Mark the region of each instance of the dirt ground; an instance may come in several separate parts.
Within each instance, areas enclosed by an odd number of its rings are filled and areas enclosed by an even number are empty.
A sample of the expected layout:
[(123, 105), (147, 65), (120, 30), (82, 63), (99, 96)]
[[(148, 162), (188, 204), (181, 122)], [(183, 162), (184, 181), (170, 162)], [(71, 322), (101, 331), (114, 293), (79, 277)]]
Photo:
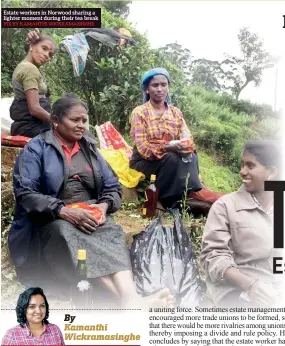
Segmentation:
[[(16, 274), (14, 267), (10, 262), (10, 261), (7, 249), (7, 236), (10, 226), (7, 222), (3, 224), (3, 218), (2, 221), (1, 261), (1, 306), (2, 309), (15, 309), (16, 303), (19, 295), (25, 288), (17, 281)], [(150, 220), (144, 219), (140, 216), (140, 209), (124, 210), (122, 209), (114, 215), (115, 221), (122, 226), (126, 233), (126, 239), (130, 248), (132, 241), (132, 235), (138, 233), (143, 230)], [(190, 217), (184, 224), (187, 231), (190, 231), (190, 238), (191, 236), (193, 246), (197, 254), (200, 245), (200, 241), (204, 220), (202, 219), (194, 219)], [(69, 308), (71, 303), (58, 300), (49, 299), (50, 307), (55, 306), (58, 308)], [(164, 217), (163, 221), (165, 225), (171, 224), (172, 220), (168, 217)]]

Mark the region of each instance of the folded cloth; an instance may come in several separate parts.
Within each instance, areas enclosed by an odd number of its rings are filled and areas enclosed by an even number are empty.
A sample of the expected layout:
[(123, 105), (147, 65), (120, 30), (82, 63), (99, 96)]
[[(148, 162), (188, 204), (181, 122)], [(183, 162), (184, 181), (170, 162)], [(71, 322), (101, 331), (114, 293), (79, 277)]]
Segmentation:
[(190, 209), (190, 210), (194, 215), (199, 214), (207, 215), (211, 207), (216, 200), (225, 194), (226, 193), (215, 192), (206, 188), (206, 187), (202, 185), (202, 189), (200, 191), (196, 192), (190, 192), (188, 195), (186, 204)]
[[(69, 35), (64, 38), (60, 43), (60, 49), (63, 51), (68, 52), (72, 62), (74, 76), (80, 76), (83, 72), (85, 68), (87, 58), (90, 47), (87, 41), (86, 36), (88, 36), (112, 48), (116, 46), (122, 45), (122, 40), (124, 40), (124, 44), (127, 43), (132, 45), (136, 45), (136, 42), (127, 34), (120, 33), (112, 29), (96, 28), (84, 30), (79, 33), (73, 35)], [(126, 33), (130, 31), (125, 30)]]
[(1, 134), (1, 145), (6, 146), (23, 147), (31, 140), (31, 138), (23, 136), (13, 136), (5, 134)]
[(204, 186), (201, 187), (203, 188), (199, 191), (195, 192), (190, 192), (188, 195), (188, 200), (193, 199), (204, 202), (214, 203), (219, 198), (226, 194), (223, 192), (216, 192), (208, 189)]
[(224, 195), (225, 193), (216, 192), (206, 188), (205, 186), (202, 186), (202, 188), (200, 191), (196, 192), (190, 192), (188, 195), (188, 200), (190, 200), (192, 199), (204, 202), (214, 203), (217, 199)]
[(78, 34), (66, 36), (60, 43), (61, 50), (68, 52), (69, 55), (71, 59), (73, 67), (73, 72), (75, 76), (80, 76), (83, 72), (85, 68), (88, 53), (90, 49), (89, 45), (85, 37), (85, 33), (78, 33)]
[(134, 46), (137, 45), (136, 41), (129, 35), (129, 31), (125, 29), (125, 31), (123, 34), (122, 30), (123, 28), (118, 29), (122, 32), (119, 32), (115, 30), (107, 28), (90, 28), (84, 30), (85, 35), (90, 37), (112, 48), (121, 44), (123, 39), (129, 44)]

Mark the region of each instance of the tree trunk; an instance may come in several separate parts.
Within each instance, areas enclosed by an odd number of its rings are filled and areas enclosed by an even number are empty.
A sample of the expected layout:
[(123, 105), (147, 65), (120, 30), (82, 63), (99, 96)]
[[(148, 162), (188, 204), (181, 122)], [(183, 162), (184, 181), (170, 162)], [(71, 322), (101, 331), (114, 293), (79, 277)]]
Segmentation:
[(241, 92), (249, 83), (251, 80), (247, 79), (245, 83), (240, 88), (237, 92), (235, 96), (236, 100), (238, 100)]
[(126, 126), (127, 118), (125, 115), (123, 109), (125, 108), (122, 108), (120, 112), (119, 127), (119, 131), (122, 135), (126, 132), (125, 131)]

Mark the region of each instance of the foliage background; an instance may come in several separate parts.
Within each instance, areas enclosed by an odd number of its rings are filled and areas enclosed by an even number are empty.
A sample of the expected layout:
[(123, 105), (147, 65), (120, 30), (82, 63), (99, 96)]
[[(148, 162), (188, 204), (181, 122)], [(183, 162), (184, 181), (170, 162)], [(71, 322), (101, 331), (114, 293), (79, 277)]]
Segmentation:
[[(142, 103), (142, 94), (140, 86), (140, 79), (143, 73), (149, 69), (157, 66), (163, 66), (168, 70), (172, 78), (171, 89), (172, 104), (181, 109), (197, 143), (198, 151), (210, 154), (216, 162), (227, 166), (234, 172), (238, 172), (241, 153), (243, 145), (248, 138), (281, 138), (280, 113), (272, 111), (271, 106), (254, 104), (248, 101), (237, 100), (234, 93), (227, 92), (219, 87), (221, 80), (216, 71), (221, 71), (219, 62), (211, 62), (205, 59), (194, 59), (189, 49), (185, 49), (177, 43), (169, 44), (159, 49), (151, 49), (150, 44), (146, 37), (135, 30), (126, 19), (129, 10), (127, 1), (81, 1), (77, 0), (59, 1), (34, 1), (4, 0), (1, 7), (59, 7), (63, 8), (74, 7), (82, 8), (93, 7), (102, 7), (102, 27), (116, 29), (120, 27), (127, 28), (137, 42), (136, 46), (110, 48), (88, 37), (90, 48), (84, 73), (79, 77), (73, 77), (72, 64), (67, 53), (58, 51), (53, 61), (42, 68), (50, 87), (53, 101), (67, 92), (73, 92), (86, 101), (89, 107), (90, 125), (100, 124), (109, 120), (126, 136), (129, 132), (129, 117), (133, 108)], [(24, 44), (28, 29), (2, 29), (1, 35), (2, 41), (1, 79), (2, 83), (2, 96), (12, 95), (11, 80), (12, 73), (17, 64), (25, 57)], [(65, 36), (80, 31), (76, 29), (41, 29), (42, 32), (51, 34), (58, 44)], [(241, 39), (245, 40), (246, 35), (250, 36), (251, 42), (257, 42), (262, 49), (260, 40), (243, 29)], [(229, 70), (227, 74), (232, 75)]]
[[(259, 83), (263, 67), (270, 64), (270, 57), (262, 49), (258, 37), (251, 35), (245, 30), (241, 32), (241, 41), (248, 35), (251, 43), (259, 45), (259, 56), (255, 59), (255, 54), (258, 50), (251, 49), (240, 57), (229, 57), (225, 62), (211, 61), (204, 58), (194, 59), (189, 49), (185, 49), (177, 43), (172, 43), (158, 49), (151, 49), (150, 44), (146, 37), (135, 30), (127, 20), (129, 1), (70, 0), (64, 1), (1, 0), (2, 8), (27, 7), (65, 8), (74, 7), (83, 8), (102, 7), (102, 27), (115, 29), (123, 27), (129, 30), (138, 45), (112, 49), (88, 38), (90, 49), (84, 73), (79, 77), (74, 77), (71, 61), (67, 53), (58, 51), (53, 61), (43, 68), (54, 101), (67, 92), (73, 92), (88, 103), (90, 122), (93, 126), (109, 120), (114, 124), (129, 142), (129, 117), (133, 108), (142, 103), (142, 92), (140, 86), (140, 78), (148, 69), (159, 66), (165, 67), (173, 79), (170, 87), (172, 103), (181, 109), (188, 125), (193, 133), (198, 150), (199, 165), (203, 183), (209, 188), (218, 191), (230, 192), (236, 190), (241, 182), (238, 174), (242, 149), (248, 138), (266, 138), (281, 139), (280, 113), (272, 111), (271, 106), (255, 104), (245, 100), (237, 100), (240, 93), (249, 82)], [(10, 262), (7, 247), (7, 236), (13, 216), (14, 206), (11, 178), (3, 179), (4, 174), (2, 169), (2, 235), (1, 239), (2, 249), (1, 253), (2, 281), (2, 308), (14, 308), (18, 294), (23, 291), (23, 287), (17, 282), (15, 271)], [(25, 57), (24, 46), (28, 29), (2, 29), (1, 89), (2, 97), (13, 96), (11, 81), (13, 71), (19, 62)], [(145, 225), (139, 218), (139, 206), (129, 203), (116, 215), (116, 220), (127, 232), (140, 232)], [(197, 256), (199, 256), (202, 235), (205, 218), (193, 219), (192, 215), (187, 214), (185, 223)], [(81, 31), (74, 29), (41, 29), (42, 33), (51, 34), (58, 44), (65, 36)], [(236, 74), (238, 64), (245, 74)], [(253, 67), (250, 62), (251, 57), (257, 61)], [(232, 86), (227, 85), (227, 78), (233, 82)], [(259, 60), (263, 55), (267, 61)], [(8, 200), (7, 206), (3, 201)]]

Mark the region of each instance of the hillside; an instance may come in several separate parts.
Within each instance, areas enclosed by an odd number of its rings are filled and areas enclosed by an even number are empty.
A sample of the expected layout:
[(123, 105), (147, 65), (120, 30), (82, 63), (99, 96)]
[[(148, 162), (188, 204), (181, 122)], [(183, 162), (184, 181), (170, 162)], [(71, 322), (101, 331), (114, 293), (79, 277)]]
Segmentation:
[[(136, 42), (135, 46), (111, 47), (88, 38), (90, 48), (84, 71), (78, 78), (74, 76), (72, 63), (67, 53), (58, 50), (53, 60), (42, 68), (50, 89), (53, 102), (67, 92), (73, 92), (88, 104), (90, 124), (94, 126), (109, 121), (129, 140), (129, 118), (133, 109), (142, 103), (141, 77), (148, 70), (154, 67), (161, 66), (167, 69), (171, 77), (170, 91), (171, 103), (182, 110), (185, 119), (193, 135), (197, 148), (201, 178), (205, 186), (215, 191), (228, 192), (236, 190), (240, 183), (239, 175), (240, 159), (245, 142), (249, 139), (258, 138), (277, 139), (281, 137), (280, 114), (267, 105), (259, 105), (243, 100), (236, 100), (232, 94), (210, 91), (199, 85), (193, 84), (189, 78), (191, 71), (191, 62), (186, 50), (174, 44), (168, 46), (168, 50), (164, 48), (152, 49), (145, 35), (140, 34), (129, 22), (100, 5), (102, 9), (102, 28), (127, 28)], [(15, 306), (15, 297), (24, 289), (17, 282), (14, 268), (9, 261), (7, 249), (7, 237), (14, 210), (14, 202), (12, 194), (12, 180), (11, 173), (15, 156), (2, 154), (2, 209), (2, 235), (1, 240), (2, 250), (1, 254), (2, 264), (2, 308), (10, 308)], [(12, 95), (11, 77), (15, 67), (24, 57), (24, 44), (28, 29), (23, 28), (11, 29), (3, 28), (2, 33), (2, 56), (1, 67), (2, 95)], [(129, 244), (131, 241), (131, 234), (141, 231), (147, 222), (140, 217), (141, 203), (124, 203), (122, 209), (115, 214), (115, 219), (126, 231)], [(205, 218), (196, 218), (186, 213), (184, 221), (198, 257)], [(75, 33), (75, 29), (42, 29), (41, 32), (50, 34), (58, 44), (64, 37)], [(5, 1), (3, 7), (40, 7), (37, 1)], [(57, 7), (78, 7), (78, 0), (69, 0), (56, 2)], [(86, 8), (99, 7), (94, 2), (82, 1), (79, 5)], [(41, 1), (41, 7), (50, 7), (48, 1)], [(9, 167), (5, 167), (5, 160), (9, 160)]]
[[(1, 283), (2, 293), (2, 308), (14, 308), (15, 304), (15, 300), (19, 293), (23, 291), (23, 287), (17, 282), (14, 266), (10, 262), (7, 249), (7, 237), (11, 222), (13, 218), (13, 214), (14, 202), (12, 188), (12, 178), (11, 173), (13, 162), (18, 151), (14, 149), (9, 150), (2, 146), (2, 161), (3, 165), (2, 174), (2, 226), (1, 249), (1, 265), (2, 269), (1, 273), (2, 279)], [(231, 172), (228, 168), (217, 165), (213, 161), (209, 156), (202, 152), (199, 153), (200, 163), (200, 170), (203, 181), (206, 186), (214, 190), (228, 192), (234, 190), (239, 183), (238, 175)], [(122, 226), (126, 233), (126, 237), (129, 244), (131, 244), (133, 234), (140, 232), (149, 221), (141, 218), (140, 214), (142, 203), (128, 203), (124, 202), (122, 208), (115, 215), (115, 220)], [(185, 218), (185, 225), (190, 235), (197, 257), (199, 252), (205, 218), (195, 218), (190, 215)], [(56, 305), (61, 304), (66, 307), (66, 302), (52, 301)]]

